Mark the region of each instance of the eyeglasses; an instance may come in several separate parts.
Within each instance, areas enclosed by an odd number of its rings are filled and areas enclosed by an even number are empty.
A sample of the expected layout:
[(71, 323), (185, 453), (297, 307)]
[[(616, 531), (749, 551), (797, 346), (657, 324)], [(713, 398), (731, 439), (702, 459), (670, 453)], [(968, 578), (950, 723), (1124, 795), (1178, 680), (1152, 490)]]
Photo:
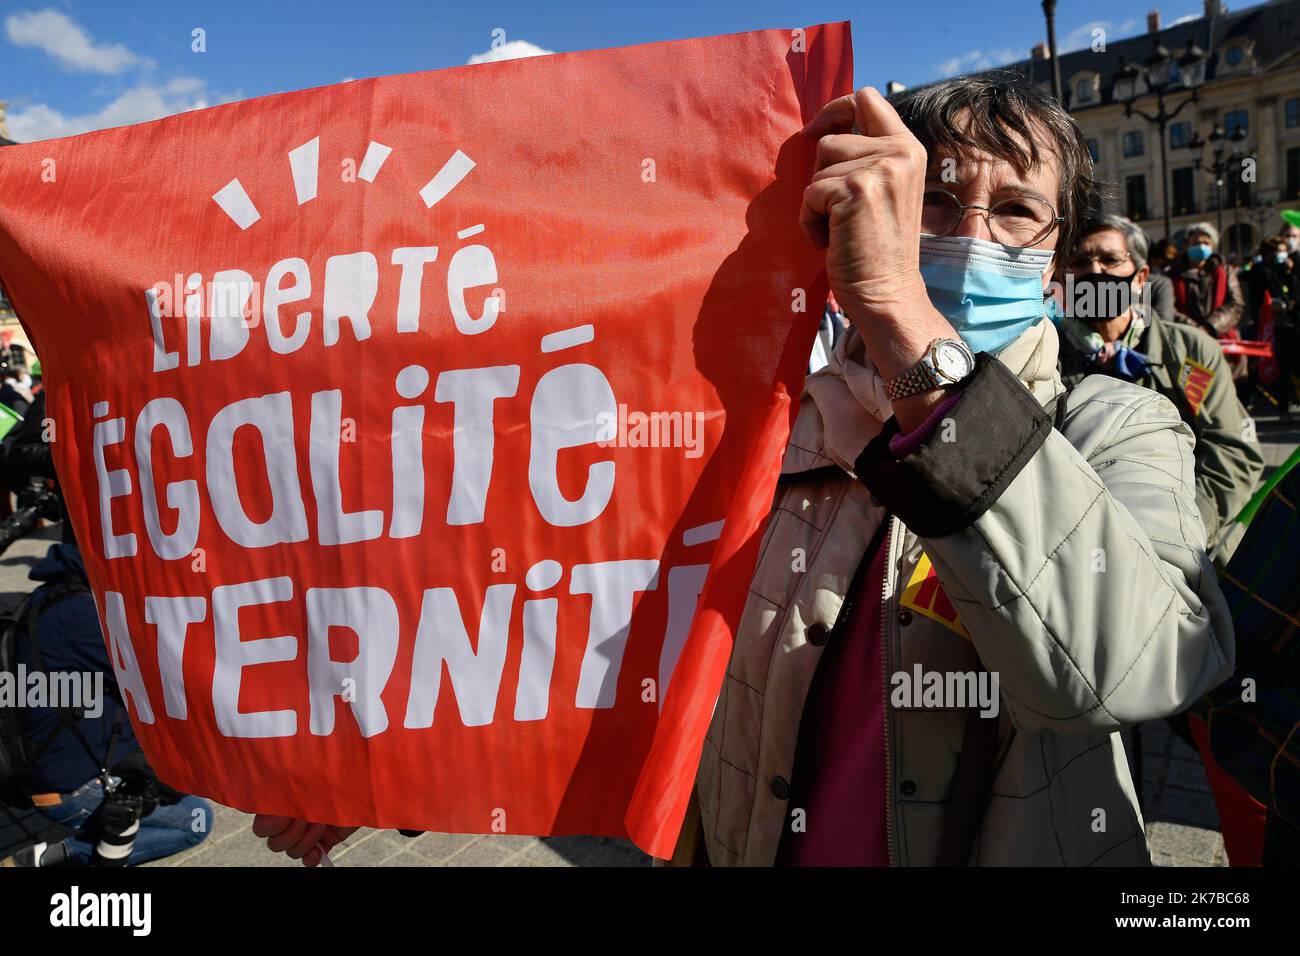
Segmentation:
[(967, 211), (974, 209), (983, 213), (993, 240), (1005, 246), (1016, 248), (1032, 247), (1044, 241), (1064, 220), (1049, 203), (1032, 196), (1016, 196), (1002, 200), (990, 207), (972, 204), (964, 204), (953, 194), (941, 188), (932, 187), (925, 190), (923, 204), (921, 230), (924, 236), (941, 237), (951, 234), (964, 219)]
[(1085, 274), (1090, 271), (1094, 261), (1099, 267), (1099, 272), (1108, 273), (1123, 266), (1131, 258), (1128, 253), (1120, 254), (1112, 252), (1091, 253), (1079, 252), (1066, 261), (1066, 267), (1069, 272), (1080, 274)]

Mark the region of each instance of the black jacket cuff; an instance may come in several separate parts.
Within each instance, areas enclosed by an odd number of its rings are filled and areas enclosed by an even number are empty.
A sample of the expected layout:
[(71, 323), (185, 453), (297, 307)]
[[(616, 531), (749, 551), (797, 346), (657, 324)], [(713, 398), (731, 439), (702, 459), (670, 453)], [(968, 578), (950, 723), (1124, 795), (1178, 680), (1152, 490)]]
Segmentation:
[(968, 528), (994, 503), (1046, 439), (1053, 421), (1025, 387), (1001, 362), (986, 353), (979, 353), (975, 372), (966, 382), (963, 396), (947, 416), (953, 423), (936, 428), (916, 452), (898, 460), (889, 450), (889, 439), (900, 431), (892, 417), (880, 434), (868, 444), (855, 462), (855, 473), (876, 499), (911, 530), (922, 537), (942, 537)]

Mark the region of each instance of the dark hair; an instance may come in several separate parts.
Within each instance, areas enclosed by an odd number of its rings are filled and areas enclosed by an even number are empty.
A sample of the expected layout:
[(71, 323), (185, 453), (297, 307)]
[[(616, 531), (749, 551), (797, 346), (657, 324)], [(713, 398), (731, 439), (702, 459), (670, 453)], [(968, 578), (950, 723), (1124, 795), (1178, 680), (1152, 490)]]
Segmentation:
[(1059, 215), (1064, 218), (1056, 245), (1063, 255), (1074, 246), (1085, 220), (1100, 209), (1100, 198), (1092, 161), (1082, 131), (1068, 113), (1047, 93), (1020, 74), (1007, 71), (995, 72), (946, 80), (900, 94), (893, 104), (906, 125), (928, 151), (939, 149), (955, 153), (968, 149), (981, 149), (1009, 162), (1021, 175), (1042, 166), (1044, 146), (1056, 156), (1060, 172)]
[(1290, 251), (1286, 240), (1279, 235), (1267, 237), (1262, 240), (1258, 248), (1259, 255), (1263, 255), (1280, 247), (1285, 251)]

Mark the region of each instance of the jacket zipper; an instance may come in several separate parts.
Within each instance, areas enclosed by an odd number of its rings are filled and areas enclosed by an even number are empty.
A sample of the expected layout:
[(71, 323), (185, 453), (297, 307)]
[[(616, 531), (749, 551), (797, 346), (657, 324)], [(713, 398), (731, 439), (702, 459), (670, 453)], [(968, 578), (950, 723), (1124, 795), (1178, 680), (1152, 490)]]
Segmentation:
[(888, 598), (890, 578), (896, 564), (892, 555), (895, 517), (886, 515), (887, 526), (885, 542), (886, 562), (882, 585), (881, 616), (882, 695), (885, 767), (885, 799), (884, 804), (886, 816), (888, 861), (890, 866), (896, 865), (894, 822), (895, 811), (892, 780), (892, 755), (890, 751), (890, 727), (892, 719), (890, 708), (889, 642), (891, 637), (888, 628)]

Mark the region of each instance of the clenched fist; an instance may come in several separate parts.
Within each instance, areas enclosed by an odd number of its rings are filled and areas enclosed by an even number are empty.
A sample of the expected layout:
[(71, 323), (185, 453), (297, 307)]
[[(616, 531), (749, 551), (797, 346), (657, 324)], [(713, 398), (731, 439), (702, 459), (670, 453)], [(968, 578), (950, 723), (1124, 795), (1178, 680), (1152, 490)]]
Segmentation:
[(920, 359), (934, 338), (958, 338), (956, 331), (931, 305), (919, 271), (920, 230), (927, 168), (927, 152), (880, 93), (869, 87), (828, 103), (805, 129), (806, 135), (818, 138), (817, 170), (805, 192), (799, 222), (813, 243), (827, 250), (826, 268), (832, 291), (861, 334), (870, 357), (885, 380), (896, 377)]

